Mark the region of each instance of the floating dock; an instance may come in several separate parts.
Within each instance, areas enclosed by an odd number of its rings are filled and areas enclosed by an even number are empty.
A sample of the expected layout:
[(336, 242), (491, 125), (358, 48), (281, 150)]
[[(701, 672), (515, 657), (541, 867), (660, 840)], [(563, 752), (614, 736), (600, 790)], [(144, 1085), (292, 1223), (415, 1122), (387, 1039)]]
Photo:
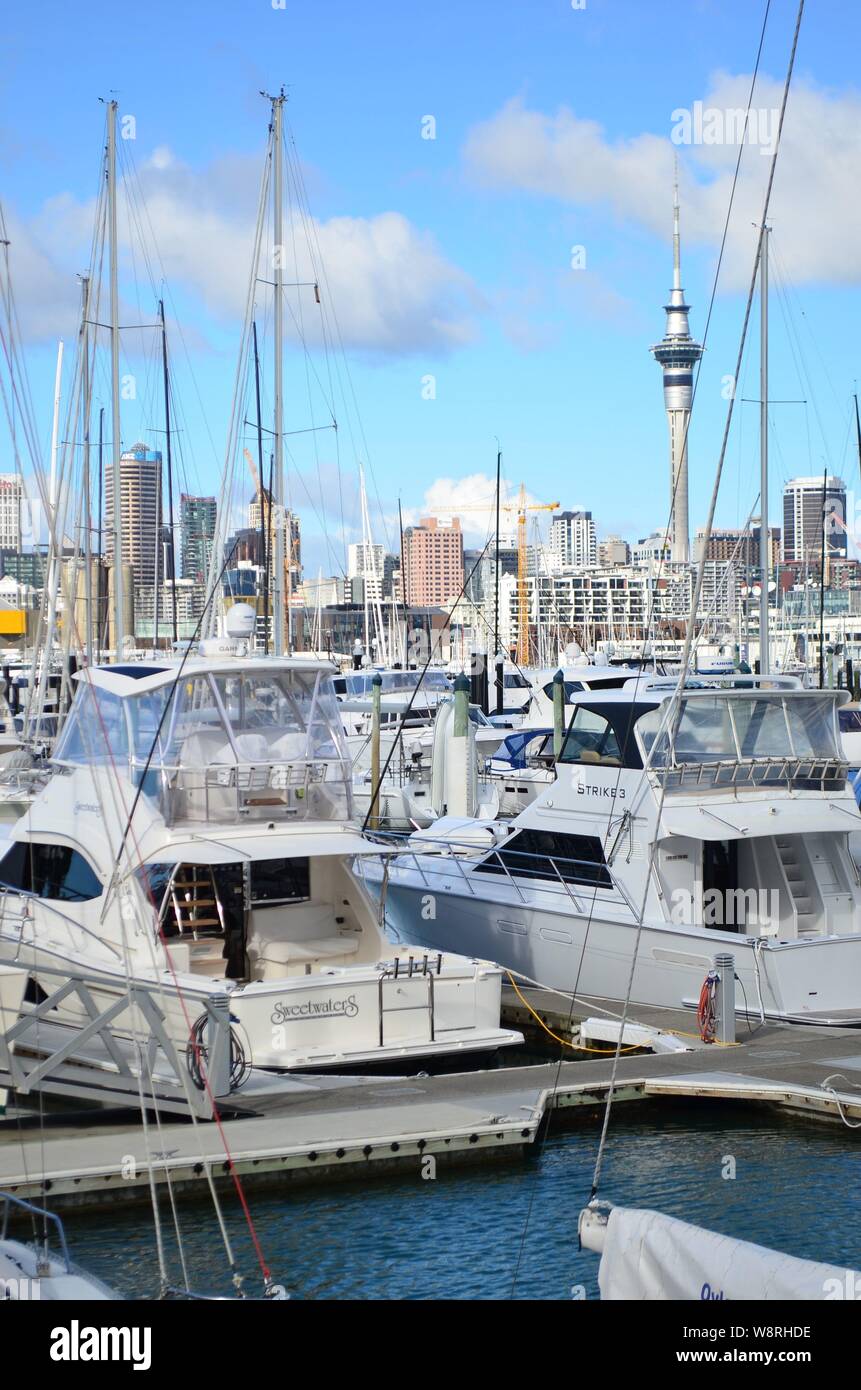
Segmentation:
[[(523, 1160), (533, 1150), (542, 1123), (554, 1109), (601, 1107), (611, 1082), (614, 1043), (594, 1035), (619, 1030), (604, 1001), (582, 1001), (572, 1017), (569, 1002), (546, 991), (529, 990), (508, 1003), (509, 1019), (532, 1007), (559, 1036), (574, 1032), (578, 1050), (563, 1049), (566, 1060), (436, 1076), (386, 1077), (299, 1076), (259, 1078), (247, 1093), (231, 1096), (232, 1115), (220, 1125), (194, 1120), (126, 1123), (121, 1114), (60, 1115), (40, 1130), (10, 1115), (0, 1123), (0, 1187), (27, 1198), (47, 1197), (53, 1207), (89, 1207), (118, 1198), (148, 1200), (150, 1166), (159, 1185), (169, 1180), (174, 1193), (204, 1194), (210, 1182), (228, 1184), (231, 1161), (248, 1187), (379, 1177), (396, 1170), (427, 1171), (427, 1163), (487, 1162), (493, 1159)], [(628, 1033), (617, 1067), (616, 1101), (675, 1099), (763, 1104), (788, 1115), (861, 1126), (861, 1030), (752, 1023), (739, 1022), (740, 1041), (734, 1046), (705, 1045), (698, 1039), (693, 1014), (637, 1008)], [(642, 1052), (644, 1038), (660, 1051)]]

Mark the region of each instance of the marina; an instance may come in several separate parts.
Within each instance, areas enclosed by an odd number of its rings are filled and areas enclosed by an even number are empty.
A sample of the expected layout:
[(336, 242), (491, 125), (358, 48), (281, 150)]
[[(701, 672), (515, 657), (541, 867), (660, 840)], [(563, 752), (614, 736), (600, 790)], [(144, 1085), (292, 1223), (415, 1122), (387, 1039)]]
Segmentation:
[[(808, 0), (765, 0), (755, 11), (651, 11), (626, 0), (441, 8), (430, 27), (384, 0), (378, 14), (279, 2), (245, 14), (154, 9), (93, 23), (94, 45), (71, 14), (39, 27), (14, 15), (13, 105), (0, 124), (28, 157), (8, 162), (0, 210), (0, 1303), (51, 1304), (36, 1359), (123, 1362), (150, 1373), (220, 1373), (254, 1341), (267, 1364), (283, 1366), (285, 1323), (273, 1303), (564, 1302), (601, 1375), (702, 1361), (806, 1362), (819, 1372), (840, 1342), (818, 1305), (861, 1299), (861, 504), (861, 413), (852, 366), (860, 265), (850, 196), (861, 161), (850, 35)], [(58, 126), (19, 84), (58, 74)], [(162, 1341), (171, 1302), (193, 1305), (192, 1337)], [(213, 1306), (226, 1301), (241, 1320), (209, 1334)]]
[[(436, 1076), (277, 1079), (232, 1099), (231, 1107), (241, 1112), (222, 1126), (230, 1159), (248, 1185), (323, 1183), (405, 1170), (415, 1175), (428, 1156), (442, 1163), (489, 1162), (510, 1150), (521, 1156), (537, 1143), (543, 1124), (552, 1124), (554, 1110), (596, 1111), (603, 1105), (610, 1082), (614, 1056), (606, 1017), (591, 1018), (579, 1059)], [(692, 1017), (659, 1013), (629, 1028), (637, 1054), (618, 1058), (616, 1101), (723, 1101), (772, 1109), (793, 1117), (830, 1122), (851, 1129), (861, 1121), (861, 1039), (855, 1029), (795, 1029), (767, 1024), (728, 1047), (705, 1046), (691, 1030)], [(132, 1177), (123, 1169), (129, 1155), (142, 1155), (144, 1142), (140, 1127), (124, 1129), (111, 1120), (83, 1132), (72, 1122), (27, 1141), (27, 1132), (6, 1119), (0, 1148), (0, 1185), (16, 1195), (31, 1199), (48, 1190), (59, 1209), (113, 1202), (117, 1191), (147, 1201), (150, 1170), (158, 1183), (170, 1176), (172, 1192), (188, 1195), (205, 1186), (207, 1171), (218, 1177), (226, 1171), (225, 1142), (211, 1128), (166, 1122), (158, 1127), (160, 1151)], [(549, 1028), (566, 1027), (576, 1052), (584, 1026), (559, 999), (529, 991), (525, 997)], [(649, 1056), (644, 1048), (672, 1038), (684, 1049)], [(511, 1018), (523, 1027), (529, 1016), (524, 1006), (511, 1006)]]

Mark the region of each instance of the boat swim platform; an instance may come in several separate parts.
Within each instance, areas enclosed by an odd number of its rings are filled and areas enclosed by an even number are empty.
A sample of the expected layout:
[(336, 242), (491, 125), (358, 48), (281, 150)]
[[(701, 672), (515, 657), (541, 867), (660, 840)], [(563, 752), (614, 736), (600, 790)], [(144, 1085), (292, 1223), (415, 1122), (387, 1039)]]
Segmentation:
[[(243, 1101), (241, 1093), (230, 1098), (233, 1115), (221, 1125), (235, 1166), (248, 1188), (377, 1178), (394, 1174), (428, 1176), (427, 1159), (447, 1165), (505, 1159), (521, 1162), (537, 1151), (541, 1126), (555, 1109), (594, 1127), (606, 1098), (613, 1068), (612, 1044), (607, 1052), (585, 1058), (430, 1076), (282, 1076), (247, 1097), (250, 1114), (236, 1114)], [(706, 1045), (689, 1036), (690, 1051), (621, 1053), (617, 1066), (616, 1101), (718, 1102), (764, 1106), (792, 1122), (799, 1117), (861, 1126), (861, 1034), (858, 1030), (765, 1023), (733, 1046)], [(103, 1123), (70, 1115), (41, 1129), (20, 1127), (12, 1116), (0, 1124), (0, 1188), (26, 1198), (46, 1199), (54, 1207), (91, 1207), (118, 1199), (149, 1201), (149, 1166), (160, 1188), (169, 1180), (174, 1194), (206, 1196), (209, 1177), (221, 1188), (232, 1182), (223, 1144), (215, 1124), (169, 1121), (148, 1125), (149, 1159), (143, 1127), (109, 1118)], [(689, 1034), (692, 1019), (688, 1012), (638, 1010), (637, 1028), (649, 1027), (658, 1012), (665, 1037), (675, 1027)]]

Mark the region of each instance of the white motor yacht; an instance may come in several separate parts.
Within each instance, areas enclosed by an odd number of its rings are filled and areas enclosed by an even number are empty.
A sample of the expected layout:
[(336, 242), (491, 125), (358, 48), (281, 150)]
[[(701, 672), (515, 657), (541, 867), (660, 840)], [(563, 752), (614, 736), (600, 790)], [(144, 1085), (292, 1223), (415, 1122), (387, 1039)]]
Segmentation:
[[(92, 998), (101, 1010), (122, 999), (131, 981), (157, 982), (171, 1040), (184, 1046), (209, 999), (227, 994), (232, 1025), (249, 1063), (282, 1071), (418, 1062), (491, 1051), (521, 1041), (519, 1034), (500, 1028), (501, 971), (455, 955), (392, 946), (383, 936), (376, 904), (350, 869), (355, 858), (388, 854), (351, 824), (351, 778), (329, 663), (298, 658), (250, 658), (219, 641), (217, 655), (186, 658), (183, 663), (117, 665), (78, 672), (75, 700), (52, 758), (53, 774), (14, 827), (0, 868), (0, 960), (32, 967), (26, 1000), (37, 1004), (57, 983), (56, 973), (40, 981), (40, 965), (73, 980), (86, 973)], [(71, 991), (51, 1014), (51, 1024), (85, 1026), (89, 1018), (79, 995)], [(118, 1034), (133, 1036), (135, 1019), (128, 1010), (115, 1019)]]
[[(837, 717), (848, 692), (803, 690), (793, 677), (730, 677), (719, 690), (690, 678), (679, 692), (677, 678), (635, 679), (616, 691), (592, 692), (573, 705), (555, 775), (521, 813), (508, 823), (449, 819), (410, 837), (388, 870), (385, 901), (388, 920), (401, 937), (430, 949), (480, 954), (553, 989), (623, 1001), (636, 952), (631, 1001), (670, 1008), (695, 1007), (717, 952), (735, 957), (736, 1009), (751, 1016), (820, 1023), (861, 1024), (861, 881), (847, 843), (861, 822), (847, 776)], [(367, 864), (366, 881), (380, 871)]]

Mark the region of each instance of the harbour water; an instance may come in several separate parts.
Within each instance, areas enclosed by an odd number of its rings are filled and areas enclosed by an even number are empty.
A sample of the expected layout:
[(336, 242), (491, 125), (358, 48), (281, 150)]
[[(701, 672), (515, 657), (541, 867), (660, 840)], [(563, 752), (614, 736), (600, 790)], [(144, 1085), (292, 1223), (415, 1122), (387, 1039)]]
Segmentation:
[[(584, 1117), (565, 1124), (555, 1115), (544, 1143), (528, 1159), (498, 1166), (439, 1170), (433, 1181), (405, 1175), (396, 1179), (251, 1195), (250, 1205), (263, 1249), (276, 1279), (297, 1299), (597, 1299), (597, 1256), (578, 1249), (577, 1218), (589, 1195), (598, 1134), (598, 1123)], [(601, 1196), (628, 1206), (647, 1206), (736, 1237), (773, 1246), (799, 1256), (861, 1268), (861, 1201), (859, 1136), (846, 1128), (786, 1119), (725, 1105), (648, 1105), (618, 1106), (612, 1118)], [(67, 1215), (65, 1227), (77, 1260), (130, 1297), (152, 1297), (158, 1290), (156, 1247), (149, 1209), (115, 1204), (110, 1218)], [(211, 1207), (181, 1202), (179, 1212), (189, 1281), (196, 1291), (230, 1292), (220, 1238)], [(224, 1197), (226, 1224), (250, 1296), (259, 1294), (255, 1259), (236, 1200)], [(167, 1199), (162, 1197), (162, 1216), (172, 1278), (179, 1283)]]

